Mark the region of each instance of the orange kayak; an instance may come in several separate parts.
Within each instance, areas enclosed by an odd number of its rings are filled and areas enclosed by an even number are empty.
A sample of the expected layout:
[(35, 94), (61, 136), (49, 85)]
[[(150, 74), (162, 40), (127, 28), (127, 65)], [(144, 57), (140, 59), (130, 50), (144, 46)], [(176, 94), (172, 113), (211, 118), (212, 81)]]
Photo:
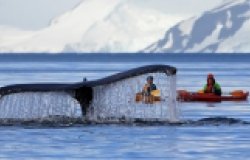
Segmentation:
[(191, 102), (197, 101), (198, 102), (213, 102), (230, 101), (246, 101), (248, 97), (249, 93), (250, 92), (238, 91), (234, 91), (227, 95), (223, 95), (219, 96), (211, 93), (202, 93), (190, 92), (183, 90), (179, 90), (177, 93), (177, 99), (178, 101)]

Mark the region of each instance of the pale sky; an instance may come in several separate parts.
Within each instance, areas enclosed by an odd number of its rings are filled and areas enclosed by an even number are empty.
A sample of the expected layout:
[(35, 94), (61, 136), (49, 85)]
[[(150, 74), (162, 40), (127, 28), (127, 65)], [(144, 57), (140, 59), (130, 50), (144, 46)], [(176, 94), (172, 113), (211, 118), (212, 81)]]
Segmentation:
[(224, 0), (129, 0), (139, 4), (137, 5), (142, 5), (146, 6), (150, 8), (154, 8), (161, 11), (166, 13), (181, 14), (199, 14), (204, 11), (208, 10), (220, 4)]
[(49, 24), (50, 20), (62, 14), (68, 10), (73, 8), (81, 2), (83, 0), (0, 0), (0, 25), (8, 25), (20, 28), (27, 29), (37, 29), (45, 27)]
[[(0, 25), (6, 25), (24, 29), (29, 30), (35, 30), (46, 27), (52, 19), (77, 6), (80, 2), (85, 0), (0, 0)], [(192, 16), (194, 15), (198, 15), (202, 12), (210, 9), (220, 4), (222, 0), (126, 0), (130, 2), (137, 6), (157, 10), (163, 13), (171, 15), (171, 14), (188, 15)]]

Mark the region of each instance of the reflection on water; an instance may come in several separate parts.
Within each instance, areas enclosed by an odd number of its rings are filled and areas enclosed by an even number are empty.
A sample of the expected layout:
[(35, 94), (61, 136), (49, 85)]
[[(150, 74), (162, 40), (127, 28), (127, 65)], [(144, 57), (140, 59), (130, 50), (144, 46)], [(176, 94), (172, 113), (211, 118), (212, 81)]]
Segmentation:
[(22, 158), (35, 159), (177, 159), (223, 159), (221, 158), (230, 159), (234, 158), (241, 159), (248, 159), (249, 155), (249, 141), (250, 137), (248, 127), (242, 126), (208, 126), (193, 127), (195, 126), (184, 127), (146, 126), (148, 127), (124, 126), (112, 126), (90, 126), (66, 128), (46, 128), (40, 129), (2, 128), (0, 135), (2, 141), (2, 145), (0, 153), (0, 157), (3, 159), (7, 158), (12, 159)]

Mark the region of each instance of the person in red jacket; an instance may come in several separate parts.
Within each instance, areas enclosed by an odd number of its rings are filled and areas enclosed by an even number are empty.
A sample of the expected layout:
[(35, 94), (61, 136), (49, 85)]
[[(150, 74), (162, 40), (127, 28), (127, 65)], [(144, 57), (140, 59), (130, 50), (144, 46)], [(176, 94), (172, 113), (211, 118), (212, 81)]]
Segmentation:
[(209, 73), (211, 74), (208, 74), (207, 79), (207, 83), (204, 87), (203, 89), (204, 93), (212, 93), (216, 95), (219, 95), (220, 96), (222, 92), (221, 89), (220, 85), (217, 83), (215, 79), (213, 74)]

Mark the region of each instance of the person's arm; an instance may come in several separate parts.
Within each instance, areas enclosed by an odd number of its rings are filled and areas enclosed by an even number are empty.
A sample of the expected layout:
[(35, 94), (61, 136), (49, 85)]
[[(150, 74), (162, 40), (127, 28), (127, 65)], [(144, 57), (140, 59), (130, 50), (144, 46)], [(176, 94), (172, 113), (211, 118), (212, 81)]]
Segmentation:
[(152, 90), (157, 90), (157, 88), (155, 84), (153, 84)]
[(214, 86), (215, 92), (216, 95), (221, 95), (222, 93), (220, 85), (217, 83), (216, 82)]
[(217, 83), (216, 82), (214, 86), (215, 90), (221, 90), (221, 88), (219, 84)]
[(143, 94), (145, 91), (146, 85), (144, 85), (142, 91)]
[(207, 87), (206, 83), (203, 88), (203, 92), (206, 93)]
[(148, 84), (145, 84), (143, 88), (142, 94), (143, 93), (147, 93), (148, 92), (148, 88), (149, 88)]

